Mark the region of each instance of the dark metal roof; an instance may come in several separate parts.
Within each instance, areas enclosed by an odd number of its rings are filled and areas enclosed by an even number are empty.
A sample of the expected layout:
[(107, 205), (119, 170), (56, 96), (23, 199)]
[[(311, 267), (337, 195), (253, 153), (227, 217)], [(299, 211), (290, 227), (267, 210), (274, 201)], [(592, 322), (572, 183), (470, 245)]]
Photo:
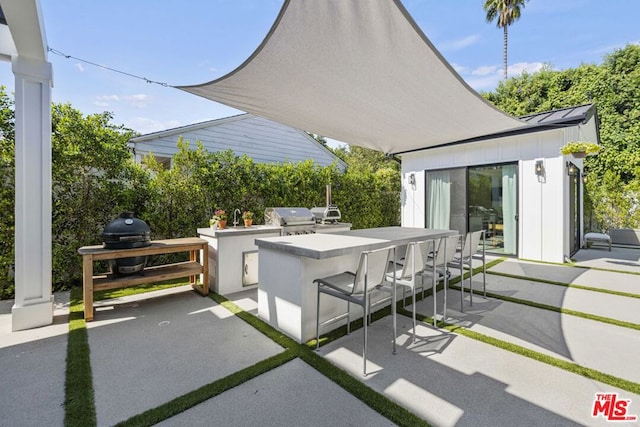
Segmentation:
[(583, 105), (544, 112), (522, 116), (518, 118), (532, 125), (554, 124), (584, 122), (588, 121), (595, 112), (595, 108), (594, 104), (587, 104)]
[(599, 138), (599, 122), (595, 104), (587, 104), (583, 105), (544, 112), (527, 115), (519, 117), (525, 124), (521, 127), (505, 131), (447, 143), (432, 147), (418, 149), (395, 153), (393, 154), (401, 154), (450, 146), (483, 141), (504, 137), (531, 133), (548, 130), (561, 127), (565, 127), (587, 122), (595, 115), (597, 133)]

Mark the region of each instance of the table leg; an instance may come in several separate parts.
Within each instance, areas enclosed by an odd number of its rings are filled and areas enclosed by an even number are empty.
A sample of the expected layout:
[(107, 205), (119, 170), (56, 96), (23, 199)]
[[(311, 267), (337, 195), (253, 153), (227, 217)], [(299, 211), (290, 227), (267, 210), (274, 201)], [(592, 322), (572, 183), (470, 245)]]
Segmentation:
[(93, 321), (93, 257), (90, 255), (84, 255), (83, 258), (83, 292), (84, 314), (85, 321)]
[[(190, 261), (192, 262), (197, 261), (197, 251), (195, 250), (191, 250), (189, 251), (190, 257)], [(190, 277), (189, 275), (190, 283), (194, 288), (197, 284), (197, 279), (195, 275), (191, 275)]]
[(202, 295), (207, 296), (209, 292), (208, 278), (207, 261), (208, 263), (207, 255), (207, 244), (202, 246), (202, 249), (192, 250), (190, 252), (190, 261), (194, 262), (198, 261), (198, 253), (200, 256), (200, 264), (203, 266), (202, 271), (204, 272), (199, 275), (201, 284), (199, 286), (197, 283), (197, 275), (190, 276), (190, 283), (192, 286), (192, 288)]
[(207, 295), (209, 294), (209, 283), (208, 260), (208, 243), (205, 243), (200, 251), (200, 262), (203, 267), (203, 272), (201, 275), (201, 281), (203, 289), (204, 294)]

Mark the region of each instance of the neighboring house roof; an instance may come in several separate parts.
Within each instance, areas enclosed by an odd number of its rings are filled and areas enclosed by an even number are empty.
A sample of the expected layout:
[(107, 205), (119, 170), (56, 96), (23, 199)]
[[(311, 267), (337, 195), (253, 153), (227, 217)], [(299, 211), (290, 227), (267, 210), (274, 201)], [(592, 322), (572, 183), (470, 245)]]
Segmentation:
[(570, 107), (527, 115), (518, 118), (528, 124), (522, 127), (510, 130), (452, 142), (434, 147), (426, 147), (419, 149), (412, 150), (396, 154), (401, 154), (455, 145), (491, 140), (504, 137), (526, 134), (582, 124), (586, 124), (590, 120), (595, 117), (596, 134), (599, 142), (599, 121), (595, 104), (587, 104), (583, 105)]
[(129, 144), (137, 154), (146, 154), (150, 152), (157, 156), (171, 157), (178, 151), (177, 141), (180, 136), (194, 146), (196, 141), (201, 141), (207, 151), (214, 152), (232, 149), (238, 157), (244, 154), (259, 163), (281, 163), (290, 162), (295, 163), (311, 159), (320, 166), (328, 166), (336, 162), (343, 171), (347, 164), (305, 132), (301, 130), (250, 114), (241, 114), (235, 116), (198, 123), (143, 135), (130, 139)]

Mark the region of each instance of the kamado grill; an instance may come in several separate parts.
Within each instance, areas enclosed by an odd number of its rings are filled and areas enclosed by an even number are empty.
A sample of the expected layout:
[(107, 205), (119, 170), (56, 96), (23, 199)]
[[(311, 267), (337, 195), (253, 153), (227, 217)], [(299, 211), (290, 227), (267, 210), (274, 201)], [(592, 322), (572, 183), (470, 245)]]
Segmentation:
[(310, 234), (316, 232), (316, 220), (314, 215), (308, 208), (298, 207), (294, 208), (282, 207), (265, 208), (265, 224), (282, 227), (281, 235)]
[[(104, 249), (128, 249), (146, 247), (151, 245), (150, 232), (150, 228), (143, 220), (136, 218), (132, 212), (123, 212), (120, 217), (112, 221), (105, 226), (102, 233), (103, 245)], [(146, 262), (146, 256), (139, 256), (137, 257), (122, 258), (109, 261), (109, 263), (112, 273), (116, 274), (125, 275), (136, 274), (144, 269)]]

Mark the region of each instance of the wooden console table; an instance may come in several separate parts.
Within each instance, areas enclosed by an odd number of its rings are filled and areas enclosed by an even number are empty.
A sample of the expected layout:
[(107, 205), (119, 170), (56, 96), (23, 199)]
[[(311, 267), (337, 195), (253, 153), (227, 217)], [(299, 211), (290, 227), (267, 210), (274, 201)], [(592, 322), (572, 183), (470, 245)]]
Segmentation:
[[(125, 249), (106, 249), (101, 245), (81, 247), (78, 251), (83, 258), (83, 292), (85, 321), (93, 321), (93, 299), (95, 291), (114, 289), (167, 280), (189, 276), (191, 286), (199, 293), (204, 296), (209, 294), (208, 252), (208, 244), (206, 240), (194, 238), (184, 238), (152, 241), (150, 246), (141, 248)], [(190, 253), (190, 260), (185, 262), (148, 267), (138, 274), (126, 276), (112, 275), (93, 275), (93, 261), (109, 260), (132, 257), (165, 254), (187, 251)], [(197, 278), (200, 274), (201, 285), (197, 285)]]

